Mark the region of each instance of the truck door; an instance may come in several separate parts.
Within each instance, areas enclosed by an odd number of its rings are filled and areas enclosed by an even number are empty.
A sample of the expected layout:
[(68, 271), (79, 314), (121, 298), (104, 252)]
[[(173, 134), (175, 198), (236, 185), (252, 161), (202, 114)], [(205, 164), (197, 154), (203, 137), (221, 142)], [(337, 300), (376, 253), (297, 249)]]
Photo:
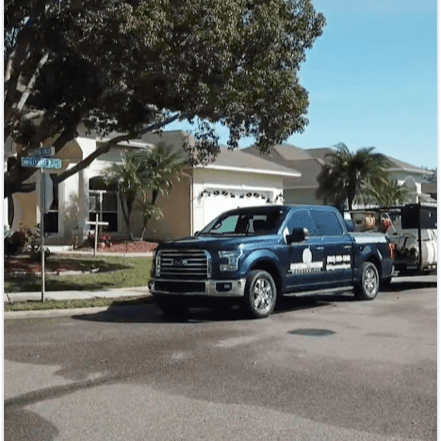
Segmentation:
[(327, 285), (332, 286), (339, 286), (350, 283), (352, 279), (353, 261), (353, 243), (351, 238), (340, 222), (335, 212), (330, 210), (311, 209), (312, 216), (318, 228), (318, 234), (322, 241), (323, 260), (324, 264), (323, 278)]
[(284, 269), (286, 290), (291, 292), (306, 289), (310, 290), (312, 286), (319, 288), (325, 283), (324, 270), (325, 264), (324, 259), (322, 238), (318, 234), (318, 229), (308, 209), (300, 209), (291, 213), (287, 221), (285, 233), (291, 233), (294, 228), (307, 228), (309, 232), (309, 236), (305, 241), (292, 243), (286, 246), (286, 258), (284, 259)]

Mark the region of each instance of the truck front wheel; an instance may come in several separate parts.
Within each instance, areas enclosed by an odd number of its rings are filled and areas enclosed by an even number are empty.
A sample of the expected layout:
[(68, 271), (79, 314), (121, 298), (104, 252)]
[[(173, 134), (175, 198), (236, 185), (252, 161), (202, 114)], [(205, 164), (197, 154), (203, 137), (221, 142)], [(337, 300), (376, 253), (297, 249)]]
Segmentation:
[(354, 288), (355, 297), (361, 300), (373, 300), (377, 296), (380, 284), (380, 281), (378, 271), (376, 267), (373, 263), (369, 262), (364, 262), (361, 269), (361, 283)]
[(250, 318), (264, 318), (269, 316), (273, 311), (276, 303), (277, 293), (276, 287), (273, 279), (270, 274), (262, 270), (255, 270), (248, 274), (243, 304), (244, 311)]

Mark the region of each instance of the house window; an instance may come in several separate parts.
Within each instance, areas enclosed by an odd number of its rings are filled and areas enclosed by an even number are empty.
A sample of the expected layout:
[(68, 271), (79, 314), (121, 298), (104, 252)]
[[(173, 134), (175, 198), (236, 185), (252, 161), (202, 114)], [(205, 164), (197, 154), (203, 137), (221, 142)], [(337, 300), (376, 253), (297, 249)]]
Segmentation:
[[(107, 232), (118, 232), (118, 211), (117, 207), (118, 199), (116, 190), (113, 188), (105, 185), (102, 177), (96, 177), (89, 180), (89, 221), (96, 221), (96, 215), (98, 215), (98, 220), (104, 222), (108, 222), (108, 225), (100, 227), (100, 231)], [(93, 231), (95, 227), (93, 224), (89, 226)]]

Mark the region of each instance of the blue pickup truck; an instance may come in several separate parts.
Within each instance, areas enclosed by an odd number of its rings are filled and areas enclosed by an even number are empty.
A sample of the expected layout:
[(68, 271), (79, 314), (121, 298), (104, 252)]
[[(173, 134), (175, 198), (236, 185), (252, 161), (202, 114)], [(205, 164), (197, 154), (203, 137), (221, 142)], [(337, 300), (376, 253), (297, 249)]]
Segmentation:
[(167, 316), (179, 317), (191, 306), (210, 306), (219, 301), (239, 301), (247, 315), (253, 318), (264, 318), (271, 314), (279, 297), (303, 293), (333, 292), (353, 287), (355, 297), (364, 300), (374, 300), (381, 284), (390, 282), (393, 270), (392, 249), (386, 235), (349, 232), (341, 214), (334, 207), (320, 206), (276, 206), (240, 208), (223, 213), (194, 236), (161, 244), (155, 252), (150, 289), (157, 304)]

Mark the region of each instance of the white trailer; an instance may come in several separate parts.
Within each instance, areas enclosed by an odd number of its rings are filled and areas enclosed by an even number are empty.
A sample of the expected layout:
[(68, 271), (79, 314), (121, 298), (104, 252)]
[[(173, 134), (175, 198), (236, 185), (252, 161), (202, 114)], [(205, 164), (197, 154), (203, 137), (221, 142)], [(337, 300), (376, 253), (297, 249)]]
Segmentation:
[(381, 232), (389, 237), (393, 246), (394, 265), (395, 275), (426, 274), (436, 272), (437, 268), (437, 203), (419, 203), (390, 208), (376, 208), (356, 210), (345, 213), (345, 219), (351, 222), (355, 231), (371, 232)]

